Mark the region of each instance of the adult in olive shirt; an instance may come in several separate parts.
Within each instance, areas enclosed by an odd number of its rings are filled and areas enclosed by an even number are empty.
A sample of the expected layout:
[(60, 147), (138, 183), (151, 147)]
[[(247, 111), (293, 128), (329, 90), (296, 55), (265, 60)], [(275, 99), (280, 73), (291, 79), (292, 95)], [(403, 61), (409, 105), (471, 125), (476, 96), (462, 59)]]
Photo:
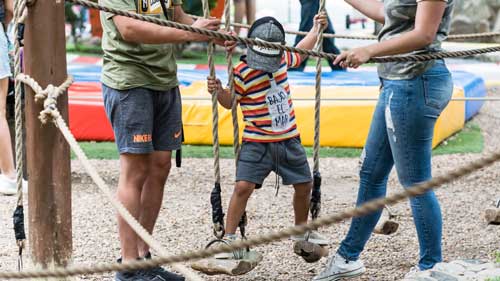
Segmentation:
[[(102, 44), (104, 55), (102, 78), (105, 109), (114, 131), (116, 142), (120, 155), (120, 174), (117, 193), (119, 199), (129, 211), (151, 234), (162, 204), (164, 187), (171, 167), (171, 151), (180, 149), (182, 132), (181, 115), (181, 101), (178, 86), (176, 61), (173, 54), (172, 43), (207, 41), (207, 37), (193, 33), (101, 12), (101, 21), (104, 30)], [(128, 261), (150, 257), (149, 247), (142, 241), (122, 218), (118, 215), (118, 224), (121, 247), (121, 260)], [(159, 0), (101, 0), (102, 4), (114, 8), (165, 19)], [(168, 20), (211, 30), (219, 30), (220, 21), (215, 19), (199, 19), (195, 21), (184, 13), (181, 7), (181, 0), (166, 1)], [(114, 280), (183, 280), (184, 278), (159, 268), (146, 271), (118, 272)], [(229, 42), (216, 42), (230, 47), (235, 44)]]

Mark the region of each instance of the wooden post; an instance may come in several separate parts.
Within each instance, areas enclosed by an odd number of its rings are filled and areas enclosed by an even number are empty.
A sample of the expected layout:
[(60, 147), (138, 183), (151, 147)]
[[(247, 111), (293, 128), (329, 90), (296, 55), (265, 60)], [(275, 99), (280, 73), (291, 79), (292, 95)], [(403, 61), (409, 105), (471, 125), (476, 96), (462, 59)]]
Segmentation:
[[(50, 268), (57, 266), (66, 266), (71, 262), (72, 252), (71, 188), (70, 183), (70, 154), (69, 147), (57, 128), (50, 122), (43, 125), (38, 118), (43, 107), (42, 103), (35, 103), (34, 94), (29, 87), (25, 87), (26, 91), (27, 157), (29, 180), (29, 238), (31, 258), (35, 267)], [(67, 77), (66, 64), (64, 0), (35, 0), (33, 5), (28, 8), (28, 17), (26, 21), (25, 44), (25, 73), (37, 81), (44, 89), (49, 84), (56, 86), (60, 85)], [(64, 94), (58, 98), (58, 108), (64, 119), (68, 119), (68, 96)]]

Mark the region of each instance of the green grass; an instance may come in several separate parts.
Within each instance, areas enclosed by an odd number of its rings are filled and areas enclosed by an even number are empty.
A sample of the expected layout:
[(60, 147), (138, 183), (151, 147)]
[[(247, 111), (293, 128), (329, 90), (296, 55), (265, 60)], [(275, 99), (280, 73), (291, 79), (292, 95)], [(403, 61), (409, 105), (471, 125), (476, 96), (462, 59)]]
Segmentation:
[(465, 125), (463, 130), (458, 133), (442, 143), (433, 151), (433, 155), (453, 154), (464, 153), (482, 153), (484, 145), (484, 140), (481, 131), (480, 127), (474, 123), (470, 122)]
[[(433, 152), (434, 155), (438, 155), (462, 153), (480, 153), (483, 149), (483, 139), (479, 125), (468, 123), (462, 131), (455, 135), (439, 146)], [(115, 144), (111, 142), (80, 142), (80, 144), (89, 158), (94, 159), (118, 159), (118, 154), (117, 149)], [(323, 147), (320, 151), (320, 158), (334, 157), (339, 158), (356, 158), (361, 156), (362, 149), (356, 148), (343, 148)], [(183, 145), (183, 157), (192, 158), (213, 158), (212, 146), (204, 145)], [(233, 158), (233, 150), (232, 146), (220, 146), (220, 158)], [(309, 157), (312, 157), (313, 147), (305, 147), (306, 152)], [(500, 263), (500, 252), (497, 257)]]
[(499, 264), (500, 264), (500, 251), (497, 251), (495, 254), (495, 262)]
[(485, 281), (500, 281), (500, 276), (496, 276), (498, 277), (487, 278)]

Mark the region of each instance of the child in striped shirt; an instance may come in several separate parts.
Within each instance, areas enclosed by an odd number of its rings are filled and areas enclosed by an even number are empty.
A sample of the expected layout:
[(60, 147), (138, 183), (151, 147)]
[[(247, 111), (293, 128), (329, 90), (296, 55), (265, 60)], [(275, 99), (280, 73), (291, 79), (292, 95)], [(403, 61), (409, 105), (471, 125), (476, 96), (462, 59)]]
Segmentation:
[[(305, 56), (283, 51), (255, 46), (249, 46), (247, 56), (242, 56), (239, 63), (235, 66), (234, 71), (235, 92), (244, 117), (245, 126), (243, 136), (243, 141), (237, 164), (236, 179), (236, 185), (230, 201), (227, 217), (225, 239), (232, 240), (236, 239), (235, 232), (248, 200), (255, 188), (259, 188), (272, 170), (281, 177), (284, 185), (293, 185), (295, 191), (293, 201), (296, 225), (307, 223), (312, 185), (312, 176), (305, 151), (301, 143), (295, 120), (295, 115), (287, 77), (287, 68), (298, 67)], [(255, 21), (248, 33), (248, 37), (260, 41), (285, 44), (285, 33), (281, 24), (275, 19), (271, 17), (265, 17)], [(312, 49), (317, 41), (318, 33), (327, 23), (327, 14), (317, 14), (314, 19), (314, 26), (308, 34), (297, 46), (299, 48)], [(231, 109), (231, 95), (228, 89), (222, 87), (220, 80), (208, 77), (208, 89), (210, 93), (216, 93), (220, 104), (227, 109)], [(309, 232), (308, 241), (321, 245), (325, 245), (329, 242), (316, 232)], [(305, 235), (292, 237), (296, 240), (305, 240)]]

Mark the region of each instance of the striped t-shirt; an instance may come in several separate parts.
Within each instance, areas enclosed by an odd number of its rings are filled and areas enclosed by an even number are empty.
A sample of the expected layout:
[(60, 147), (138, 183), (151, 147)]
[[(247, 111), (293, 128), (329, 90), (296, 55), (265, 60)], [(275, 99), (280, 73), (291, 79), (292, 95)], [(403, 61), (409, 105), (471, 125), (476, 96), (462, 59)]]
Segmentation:
[[(284, 52), (279, 70), (272, 74), (249, 68), (246, 62), (246, 57), (242, 56), (239, 63), (234, 67), (235, 92), (244, 117), (245, 127), (243, 135), (243, 141), (264, 142), (276, 142), (292, 138), (299, 136), (295, 120), (295, 114), (292, 103), (287, 75), (288, 68), (300, 66), (301, 62), (300, 56), (296, 53)], [(284, 91), (275, 95), (267, 95), (271, 88), (273, 78), (278, 87), (281, 87)], [(285, 115), (279, 115), (279, 110), (284, 107), (287, 110)], [(288, 120), (282, 120), (284, 116)], [(276, 103), (281, 103), (276, 107)]]

